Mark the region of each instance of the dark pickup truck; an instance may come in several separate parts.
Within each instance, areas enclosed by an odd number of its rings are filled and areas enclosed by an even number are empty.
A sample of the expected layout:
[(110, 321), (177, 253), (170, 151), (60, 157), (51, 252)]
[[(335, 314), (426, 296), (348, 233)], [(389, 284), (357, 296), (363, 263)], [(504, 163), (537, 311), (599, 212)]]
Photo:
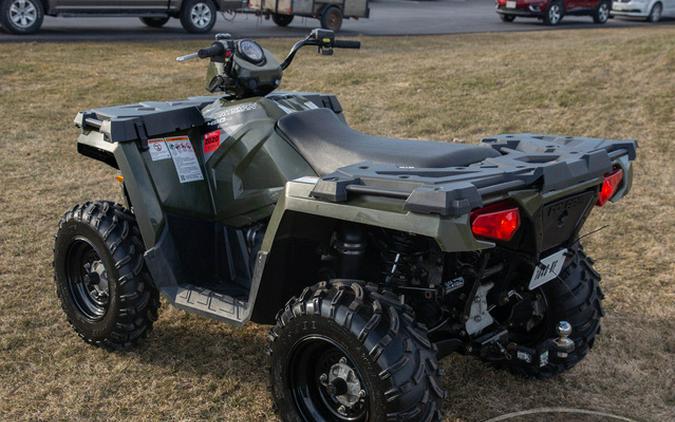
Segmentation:
[(203, 33), (208, 32), (213, 28), (219, 11), (238, 9), (242, 7), (242, 0), (0, 0), (0, 23), (5, 30), (17, 34), (28, 34), (37, 32), (41, 27), (44, 15), (70, 17), (139, 17), (142, 22), (151, 27), (161, 27), (171, 18), (180, 19), (182, 26), (186, 31), (194, 33)]

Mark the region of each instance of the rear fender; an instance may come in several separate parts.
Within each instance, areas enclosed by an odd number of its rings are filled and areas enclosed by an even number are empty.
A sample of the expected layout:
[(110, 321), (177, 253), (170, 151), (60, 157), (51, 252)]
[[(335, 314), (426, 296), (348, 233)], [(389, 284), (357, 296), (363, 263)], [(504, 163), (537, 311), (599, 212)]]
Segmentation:
[(327, 239), (339, 222), (350, 222), (421, 235), (435, 240), (441, 250), (448, 252), (473, 251), (493, 247), (493, 243), (476, 240), (471, 233), (468, 215), (453, 218), (426, 214), (416, 214), (403, 210), (401, 201), (389, 201), (378, 198), (360, 197), (352, 201), (337, 203), (318, 200), (310, 195), (318, 179), (307, 177), (286, 183), (285, 194), (280, 198), (270, 219), (257, 259), (249, 301), (253, 306), (251, 320), (262, 323), (271, 323), (276, 313), (291, 296), (299, 294), (303, 288), (320, 281), (316, 276), (315, 266), (318, 256), (305, 256), (316, 252), (312, 246), (320, 239)]

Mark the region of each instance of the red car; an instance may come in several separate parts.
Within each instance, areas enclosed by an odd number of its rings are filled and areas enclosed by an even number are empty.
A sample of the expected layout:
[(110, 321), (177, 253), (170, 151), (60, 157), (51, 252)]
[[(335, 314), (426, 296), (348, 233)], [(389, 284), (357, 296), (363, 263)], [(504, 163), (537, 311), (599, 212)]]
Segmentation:
[(503, 22), (513, 22), (516, 17), (535, 17), (542, 20), (549, 25), (557, 25), (565, 15), (587, 15), (592, 17), (595, 23), (603, 24), (609, 19), (612, 2), (609, 0), (496, 0), (496, 10)]

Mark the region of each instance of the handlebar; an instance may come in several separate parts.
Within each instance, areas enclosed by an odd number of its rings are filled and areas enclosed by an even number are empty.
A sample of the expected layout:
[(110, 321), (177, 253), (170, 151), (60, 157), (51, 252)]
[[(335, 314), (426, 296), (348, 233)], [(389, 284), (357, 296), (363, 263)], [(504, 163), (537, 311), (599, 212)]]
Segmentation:
[(360, 49), (361, 45), (361, 41), (340, 40), (335, 40), (333, 44), (334, 49), (335, 48), (356, 49)]
[(221, 56), (225, 55), (225, 48), (221, 42), (215, 42), (212, 46), (198, 50), (197, 55), (201, 59), (205, 58)]
[(176, 61), (180, 62), (184, 62), (190, 60), (198, 58), (202, 59), (212, 57), (223, 56), (225, 53), (225, 46), (220, 42), (215, 42), (209, 47), (198, 50), (197, 52), (177, 57)]
[[(305, 38), (295, 43), (288, 55), (280, 65), (283, 71), (288, 67), (299, 49), (305, 46), (317, 46), (322, 54), (328, 55), (332, 55), (332, 48), (356, 49), (360, 49), (361, 45), (360, 41), (342, 40), (335, 40), (335, 35), (333, 31), (321, 29), (315, 29)], [(224, 56), (227, 48), (224, 40), (230, 40), (230, 34), (218, 34), (216, 37), (217, 41), (209, 47), (198, 50), (197, 52), (175, 58), (177, 62), (183, 62), (198, 58), (202, 59), (213, 57)]]

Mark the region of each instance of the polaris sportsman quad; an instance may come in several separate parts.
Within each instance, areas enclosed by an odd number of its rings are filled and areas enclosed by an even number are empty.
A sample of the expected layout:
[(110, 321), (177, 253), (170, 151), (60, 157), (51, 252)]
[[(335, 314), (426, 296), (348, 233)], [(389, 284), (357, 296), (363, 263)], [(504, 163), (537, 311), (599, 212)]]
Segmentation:
[(284, 71), (302, 46), (316, 46), (321, 54), (330, 55), (335, 48), (360, 48), (359, 42), (336, 40), (332, 31), (316, 30), (295, 45), (282, 63), (253, 40), (219, 35), (211, 46), (177, 59), (210, 58), (206, 86), (215, 96), (99, 108), (79, 113), (75, 120), (81, 131), (77, 144), (78, 152), (118, 169), (126, 206), (103, 200), (76, 205), (61, 219), (55, 242), (54, 268), (58, 295), (69, 322), (86, 342), (110, 348), (128, 347), (147, 335), (157, 317), (160, 293), (176, 307), (239, 326), (249, 321), (274, 325), (269, 334), (271, 392), (283, 420), (406, 421), (440, 420), (443, 391), (437, 360), (452, 352), (468, 354), (525, 376), (550, 377), (571, 368), (586, 356), (600, 330), (601, 304), (600, 276), (578, 242), (582, 226), (594, 207), (620, 199), (630, 191), (636, 142), (529, 134), (500, 135), (483, 139), (480, 145), (389, 139), (351, 130), (334, 95), (277, 91)]

